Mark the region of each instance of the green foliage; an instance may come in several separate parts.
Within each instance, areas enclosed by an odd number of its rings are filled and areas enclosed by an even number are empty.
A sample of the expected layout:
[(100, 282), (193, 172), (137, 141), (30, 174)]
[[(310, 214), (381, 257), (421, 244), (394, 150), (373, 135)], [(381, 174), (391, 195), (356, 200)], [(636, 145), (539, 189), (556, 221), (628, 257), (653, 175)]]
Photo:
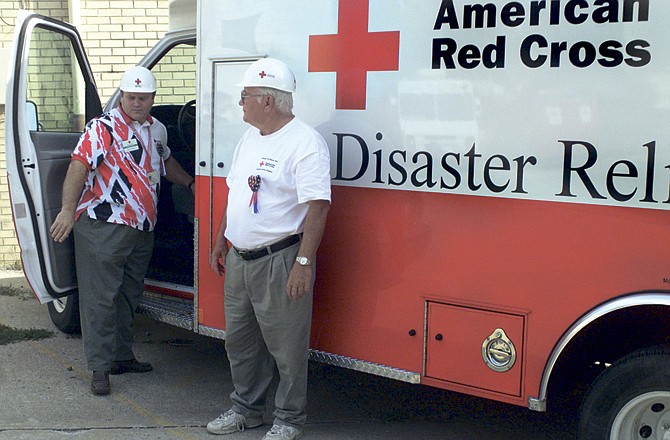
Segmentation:
[(54, 332), (42, 329), (18, 329), (7, 326), (3, 324), (0, 324), (0, 345), (5, 345), (16, 342), (30, 340), (38, 340), (48, 338), (54, 336)]

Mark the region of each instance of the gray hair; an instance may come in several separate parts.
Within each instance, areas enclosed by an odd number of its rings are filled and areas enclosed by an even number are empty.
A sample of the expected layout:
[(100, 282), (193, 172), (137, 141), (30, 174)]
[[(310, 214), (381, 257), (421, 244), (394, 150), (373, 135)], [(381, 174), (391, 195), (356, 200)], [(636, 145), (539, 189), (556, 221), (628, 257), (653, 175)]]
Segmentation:
[(292, 114), (293, 104), (293, 98), (292, 93), (283, 91), (277, 89), (265, 87), (259, 87), (259, 91), (264, 95), (272, 96), (274, 99), (276, 107), (278, 111), (284, 114)]

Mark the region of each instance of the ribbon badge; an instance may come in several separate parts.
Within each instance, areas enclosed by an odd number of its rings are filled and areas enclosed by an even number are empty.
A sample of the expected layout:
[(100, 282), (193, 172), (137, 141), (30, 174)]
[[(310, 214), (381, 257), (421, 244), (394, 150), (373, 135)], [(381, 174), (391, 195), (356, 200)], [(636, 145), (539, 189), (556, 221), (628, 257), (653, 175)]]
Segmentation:
[(253, 175), (248, 178), (248, 184), (252, 192), (250, 201), (249, 206), (253, 206), (253, 211), (255, 214), (259, 213), (258, 206), (258, 191), (260, 187), (261, 181), (261, 176), (257, 175), (255, 176)]

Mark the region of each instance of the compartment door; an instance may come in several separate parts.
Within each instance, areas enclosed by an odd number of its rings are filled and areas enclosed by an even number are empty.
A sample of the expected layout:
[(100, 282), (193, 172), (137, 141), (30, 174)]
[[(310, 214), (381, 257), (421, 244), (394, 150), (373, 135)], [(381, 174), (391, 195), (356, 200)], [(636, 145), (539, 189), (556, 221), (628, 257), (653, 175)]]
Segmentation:
[[(429, 302), (428, 309), (425, 376), (432, 378), (450, 382), (460, 385), (492, 391), (514, 396), (521, 396), (521, 387), (524, 316), (453, 305)], [(509, 358), (514, 354), (514, 359)]]
[(48, 17), (25, 12), (18, 19), (14, 39), (13, 56), (10, 60), (10, 71), (7, 84), (6, 115), (6, 157), (12, 209), (25, 275), (41, 303), (76, 292), (76, 281), (73, 240), (71, 236), (63, 243), (55, 243), (50, 237), (49, 229), (61, 206), (62, 185), (70, 160), (70, 156), (87, 121), (101, 113), (101, 104), (79, 34), (74, 27)]

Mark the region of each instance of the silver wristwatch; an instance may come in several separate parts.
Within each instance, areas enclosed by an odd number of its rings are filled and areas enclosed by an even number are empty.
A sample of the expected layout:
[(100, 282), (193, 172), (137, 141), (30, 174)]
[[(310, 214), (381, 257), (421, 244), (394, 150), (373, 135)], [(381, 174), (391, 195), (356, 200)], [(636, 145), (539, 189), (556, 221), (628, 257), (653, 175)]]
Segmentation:
[(297, 256), (295, 261), (300, 265), (303, 266), (308, 266), (312, 263), (311, 262), (307, 257), (303, 256)]

